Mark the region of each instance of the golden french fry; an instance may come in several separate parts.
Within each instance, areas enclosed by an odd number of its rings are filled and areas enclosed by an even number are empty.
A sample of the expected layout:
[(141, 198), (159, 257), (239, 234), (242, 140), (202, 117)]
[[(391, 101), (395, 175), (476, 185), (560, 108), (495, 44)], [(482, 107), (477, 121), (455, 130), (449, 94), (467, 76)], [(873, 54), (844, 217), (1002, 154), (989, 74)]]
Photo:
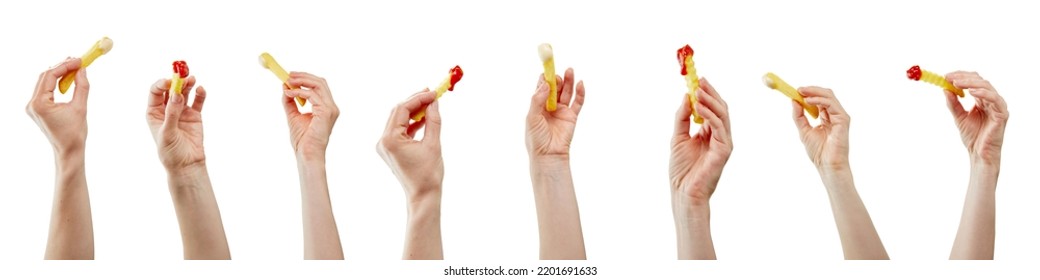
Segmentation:
[[(99, 40), (81, 57), (81, 64), (80, 69), (88, 67), (94, 60), (110, 51), (113, 46), (113, 41), (107, 37), (104, 37)], [(59, 92), (63, 94), (67, 92), (73, 82), (78, 71), (79, 70), (66, 73), (59, 81)]]
[[(438, 99), (445, 93), (448, 91), (453, 91), (454, 87), (457, 82), (461, 80), (463, 73), (462, 69), (457, 65), (449, 70), (449, 76), (445, 78), (439, 86), (434, 90), (437, 94), (435, 98)], [(411, 116), (412, 121), (418, 121), (422, 119), (425, 115), (425, 107), (423, 110), (418, 112)]]
[[(265, 52), (259, 56), (260, 65), (266, 69), (268, 69), (283, 82), (286, 86), (290, 86), (287, 83), (289, 76), (288, 72), (281, 67), (273, 57), (269, 53)], [(300, 106), (304, 106), (306, 103), (306, 99), (300, 97), (296, 97), (296, 101)]]
[(804, 109), (807, 112), (814, 118), (818, 118), (819, 111), (818, 107), (806, 103), (800, 93), (793, 87), (771, 72), (769, 72), (762, 77), (762, 80), (765, 85), (770, 88), (779, 91), (791, 99), (799, 103)]
[(918, 80), (938, 86), (957, 95), (962, 98), (966, 95), (963, 90), (954, 86), (942, 76), (933, 72), (921, 69), (917, 64), (908, 69), (907, 72), (907, 77), (912, 80)]

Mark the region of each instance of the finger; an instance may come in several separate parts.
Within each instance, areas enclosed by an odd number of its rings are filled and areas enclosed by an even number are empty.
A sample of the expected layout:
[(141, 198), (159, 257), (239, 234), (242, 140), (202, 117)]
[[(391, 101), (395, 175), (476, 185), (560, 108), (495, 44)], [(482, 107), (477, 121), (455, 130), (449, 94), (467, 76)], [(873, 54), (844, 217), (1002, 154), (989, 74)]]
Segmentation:
[(304, 87), (312, 90), (317, 93), (314, 98), (319, 98), (325, 101), (323, 104), (331, 104), (331, 97), (327, 96), (323, 94), (325, 90), (328, 90), (325, 79), (309, 73), (303, 72), (290, 72), (290, 78), (286, 82), (289, 86), (296, 88)]
[(181, 95), (185, 95), (186, 96), (190, 93), (196, 82), (196, 80), (195, 76), (190, 76), (184, 79), (184, 83), (181, 89)]
[(728, 113), (723, 104), (713, 96), (712, 96), (704, 91), (703, 88), (698, 88), (696, 92), (698, 99), (698, 103), (701, 103), (707, 107), (714, 112), (717, 116), (723, 120), (728, 120)]
[(585, 89), (583, 81), (579, 81), (576, 87), (576, 94), (574, 98), (575, 99), (572, 107), (571, 107), (575, 114), (576, 115), (580, 114), (583, 104), (585, 100)]
[(712, 96), (720, 102), (723, 106), (728, 112), (728, 104), (723, 100), (721, 96), (717, 91), (710, 83), (707, 79), (702, 77), (699, 83), (700, 86), (707, 94)]
[(564, 82), (564, 78), (558, 75), (557, 76), (557, 92), (553, 94), (557, 95), (556, 96), (557, 105), (561, 104), (560, 101), (561, 96), (563, 92)]
[(959, 79), (982, 79), (982, 78), (977, 72), (961, 71), (955, 71), (949, 73), (945, 75), (945, 78), (949, 81), (951, 81)]
[(675, 120), (674, 135), (677, 136), (682, 136), (689, 137), (691, 122), (692, 107), (689, 98), (686, 93), (682, 93), (682, 98), (683, 100), (679, 108), (676, 112), (674, 122)]
[(195, 97), (193, 102), (192, 109), (196, 111), (201, 113), (205, 99), (206, 99), (206, 91), (203, 86), (199, 86), (196, 90)]
[(978, 78), (960, 78), (952, 80), (952, 83), (955, 87), (963, 89), (988, 89), (992, 90), (994, 89), (991, 83), (985, 80)]
[(297, 115), (301, 114), (298, 107), (294, 97), (289, 96), (287, 92), (290, 89), (283, 89), (283, 94), (281, 97), (283, 105), (284, 110), (286, 114), (287, 118), (291, 119)]
[(944, 94), (946, 98), (948, 108), (952, 115), (957, 119), (958, 119), (966, 113), (966, 111), (963, 106), (959, 100), (958, 96), (954, 93), (944, 90)]
[(792, 116), (795, 125), (798, 130), (800, 135), (804, 135), (812, 128), (807, 119), (805, 115), (804, 110), (800, 103), (792, 100), (793, 107)]
[(414, 139), (415, 136), (419, 129), (420, 130), (426, 123), (426, 119), (425, 117), (417, 121), (410, 124), (409, 125), (407, 129), (407, 135), (409, 139)]
[(729, 134), (730, 126), (731, 121), (730, 121), (728, 109), (728, 104), (706, 78), (701, 78), (700, 83), (702, 89), (707, 93), (712, 96), (722, 104), (722, 108), (725, 112), (725, 117), (722, 117), (724, 123), (728, 134)]
[(712, 139), (722, 143), (728, 143), (727, 139), (728, 131), (725, 127), (723, 120), (711, 108), (698, 101), (696, 109), (700, 116), (705, 120), (711, 134)]
[(171, 82), (169, 79), (160, 79), (151, 85), (148, 101), (148, 107), (154, 107), (163, 105), (166, 101), (166, 94), (169, 90)]
[(74, 82), (75, 86), (73, 93), (72, 103), (78, 104), (82, 106), (85, 106), (88, 98), (90, 85), (86, 75), (86, 69), (81, 69), (77, 71)]
[(295, 98), (300, 97), (309, 100), (312, 106), (324, 106), (324, 100), (318, 96), (319, 94), (316, 90), (308, 89), (297, 88), (283, 91), (284, 95)]
[(531, 113), (544, 111), (546, 101), (549, 95), (549, 88), (548, 83), (543, 79), (544, 75), (540, 74), (534, 95), (532, 97), (530, 108)]
[(170, 133), (176, 130), (178, 126), (180, 117), (185, 106), (186, 101), (186, 96), (183, 94), (170, 94), (166, 107), (165, 118), (162, 128), (166, 133)]
[(294, 87), (306, 87), (312, 89), (324, 88), (326, 84), (323, 78), (317, 76), (309, 73), (303, 72), (291, 72), (289, 78), (286, 83)]
[(816, 87), (803, 87), (798, 89), (798, 90), (805, 98), (806, 103), (813, 104), (807, 100), (811, 98), (822, 104), (824, 103), (829, 107), (828, 112), (831, 116), (846, 115), (845, 111), (831, 89)]
[(568, 68), (565, 72), (563, 80), (564, 80), (562, 91), (559, 101), (560, 104), (569, 105), (572, 98), (574, 94), (574, 72), (572, 68)]
[(796, 90), (804, 97), (808, 97), (810, 96), (817, 97), (827, 97), (834, 98), (833, 92), (831, 89), (813, 86), (807, 87), (801, 87)]
[(75, 59), (68, 59), (41, 73), (37, 86), (34, 97), (35, 102), (53, 100), (53, 93), (59, 78), (72, 71), (78, 70), (80, 67), (81, 60), (77, 58)]
[(436, 92), (428, 91), (421, 94), (413, 96), (395, 107), (391, 114), (391, 117), (388, 121), (386, 132), (391, 133), (399, 133), (406, 135), (405, 129), (408, 127), (412, 115), (413, 115), (426, 107), (436, 99)]
[(835, 118), (847, 119), (847, 114), (836, 99), (823, 97), (805, 97), (804, 99), (807, 104), (818, 106), (821, 112), (820, 114), (825, 124), (835, 120)]
[(984, 106), (980, 106), (986, 109), (988, 113), (1007, 113), (1006, 104), (1002, 97), (1001, 97), (994, 91), (987, 89), (970, 89), (968, 93), (983, 102), (976, 102), (977, 104), (982, 103)]
[(439, 113), (439, 103), (435, 100), (427, 106), (426, 113), (424, 119), (426, 123), (424, 135), (423, 142), (429, 142), (435, 144), (439, 143), (440, 141), (441, 126), (442, 122), (441, 116)]

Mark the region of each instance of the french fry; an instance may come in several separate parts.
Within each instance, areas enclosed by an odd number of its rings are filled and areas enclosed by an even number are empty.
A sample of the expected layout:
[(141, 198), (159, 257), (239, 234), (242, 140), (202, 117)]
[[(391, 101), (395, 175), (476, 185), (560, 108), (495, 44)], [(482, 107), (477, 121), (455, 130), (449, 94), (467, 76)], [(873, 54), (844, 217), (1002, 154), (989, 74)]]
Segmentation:
[[(89, 66), (94, 60), (110, 51), (113, 46), (113, 41), (107, 37), (104, 37), (99, 40), (81, 57), (81, 64), (80, 69), (83, 69)], [(73, 82), (78, 71), (79, 70), (66, 73), (59, 81), (59, 92), (63, 94), (67, 92)]]
[[(259, 62), (262, 67), (269, 70), (288, 87), (293, 88), (287, 84), (289, 77), (288, 72), (281, 67), (273, 57), (269, 53), (265, 52), (259, 56)], [(296, 97), (296, 101), (300, 106), (304, 106), (307, 100), (301, 97)]]
[(932, 84), (940, 87), (947, 91), (952, 92), (962, 98), (965, 96), (963, 90), (954, 86), (942, 76), (933, 72), (921, 69), (917, 64), (908, 69), (907, 72), (907, 77), (912, 80), (920, 81)]
[[(455, 84), (460, 81), (463, 75), (463, 71), (458, 65), (449, 70), (449, 76), (444, 79), (439, 86), (435, 89), (436, 95), (435, 99), (439, 99), (442, 95), (448, 91), (453, 91)], [(420, 121), (425, 115), (425, 107), (423, 110), (418, 112), (411, 116), (412, 121)]]
[(793, 87), (781, 79), (773, 73), (769, 72), (762, 77), (763, 84), (770, 88), (779, 91), (791, 99), (799, 103), (804, 109), (807, 112), (814, 118), (818, 118), (819, 112), (818, 107), (806, 103), (800, 93)]
[(543, 63), (545, 81), (548, 83), (550, 92), (549, 96), (546, 102), (546, 110), (550, 112), (555, 111), (557, 106), (557, 84), (555, 71), (553, 51), (551, 44), (545, 43), (538, 46), (539, 56)]

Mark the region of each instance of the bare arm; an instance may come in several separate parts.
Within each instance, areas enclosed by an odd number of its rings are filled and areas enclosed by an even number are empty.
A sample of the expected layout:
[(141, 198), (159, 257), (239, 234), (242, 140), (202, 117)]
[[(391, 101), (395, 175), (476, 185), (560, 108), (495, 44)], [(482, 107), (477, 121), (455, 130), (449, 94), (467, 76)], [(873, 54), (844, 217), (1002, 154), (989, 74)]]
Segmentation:
[(555, 159), (531, 159), (530, 168), (536, 206), (540, 241), (540, 259), (586, 259), (585, 250), (579, 212), (570, 171), (569, 160), (565, 158), (557, 158)]
[[(326, 150), (331, 134), (332, 129), (339, 115), (339, 110), (332, 97), (331, 90), (324, 78), (302, 72), (292, 72), (287, 83), (295, 89), (285, 89), (281, 100), (288, 120), (290, 137), (297, 159), (300, 180), (304, 242), (304, 258), (310, 260), (342, 260), (344, 256), (329, 194), (326, 172)], [(301, 114), (296, 104), (296, 98), (304, 98), (312, 104), (312, 113)]]
[(995, 238), (995, 193), (1000, 170), (1001, 155), (1004, 133), (1009, 115), (1006, 103), (990, 82), (982, 78), (978, 73), (960, 71), (946, 74), (946, 79), (958, 88), (966, 89), (969, 94), (976, 99), (975, 107), (965, 111), (956, 95), (950, 92), (945, 92), (948, 107), (961, 134), (963, 143), (967, 149), (971, 163), (971, 172), (961, 220), (949, 259), (993, 259)]
[[(676, 229), (678, 259), (715, 260), (716, 256), (710, 229), (710, 208), (709, 201), (717, 186), (724, 168), (733, 150), (733, 143), (729, 118), (728, 106), (715, 89), (706, 79), (700, 79), (700, 88), (696, 91), (697, 103), (691, 105), (691, 100), (683, 93), (681, 104), (675, 115), (675, 130), (671, 144), (670, 175), (673, 213)], [(691, 115), (695, 107), (704, 121), (697, 132), (691, 136)]]
[(50, 228), (45, 259), (94, 259), (94, 248), (91, 211), (85, 173), (83, 150), (78, 150), (55, 156), (57, 170), (53, 205)]
[(856, 190), (849, 162), (849, 126), (852, 120), (830, 89), (815, 87), (804, 87), (797, 90), (804, 96), (805, 103), (820, 107), (821, 124), (813, 128), (809, 123), (800, 104), (792, 101), (793, 111), (792, 116), (808, 155), (816, 167), (826, 188), (844, 252), (845, 259), (888, 259), (888, 255), (867, 211)]
[(304, 258), (310, 260), (340, 260), (344, 258), (336, 222), (332, 210), (331, 201), (329, 195), (324, 161), (311, 163), (300, 163), (299, 167), (303, 210), (304, 244)]
[[(409, 260), (438, 260), (444, 258), (441, 230), (441, 192), (443, 183), (444, 169), (440, 140), (442, 120), (439, 110), (439, 103), (435, 101), (437, 93), (427, 89), (415, 94), (395, 107), (388, 119), (385, 131), (377, 145), (377, 152), (395, 175), (403, 188), (405, 194), (408, 217), (402, 258)], [(412, 121), (410, 117), (424, 110), (426, 114), (420, 121)], [(419, 129), (424, 129), (424, 135), (421, 140), (415, 138)]]
[[(86, 116), (89, 87), (85, 69), (80, 69), (81, 60), (69, 58), (54, 67), (41, 73), (33, 96), (26, 108), (27, 114), (34, 120), (51, 143), (53, 148), (55, 164), (55, 182), (49, 233), (44, 259), (94, 259), (94, 247), (91, 210), (85, 173), (85, 144), (87, 133), (87, 125)], [(75, 79), (76, 85), (71, 102), (62, 104), (52, 101), (58, 78), (76, 70)]]
[(530, 172), (537, 212), (540, 242), (540, 259), (586, 259), (585, 250), (580, 220), (569, 163), (569, 150), (578, 116), (584, 103), (585, 93), (583, 82), (575, 82), (573, 69), (567, 69), (563, 78), (557, 77), (557, 83), (562, 85), (557, 93), (551, 93), (558, 95), (556, 111), (549, 112), (544, 108), (550, 94), (548, 84), (540, 74), (527, 119), (526, 143), (529, 156)]
[(220, 214), (207, 171), (206, 166), (202, 164), (188, 167), (181, 169), (168, 171), (168, 178), (169, 188), (177, 216), (182, 238), (184, 259), (205, 259), (209, 260), (230, 259), (230, 253)]
[(876, 260), (889, 258), (864, 204), (860, 198), (854, 185), (852, 173), (849, 168), (824, 168), (819, 172), (827, 191), (833, 214), (838, 230), (845, 258), (850, 260), (855, 259), (869, 259)]
[(978, 166), (973, 164), (967, 193), (960, 223), (949, 259), (993, 259), (994, 255), (995, 231), (995, 192), (999, 170), (999, 166)]
[(196, 88), (194, 102), (190, 107), (187, 103), (188, 96), (196, 81), (195, 76), (188, 76), (185, 80), (181, 93), (170, 91), (171, 80), (165, 79), (158, 80), (150, 89), (146, 118), (156, 143), (159, 158), (167, 172), (168, 186), (177, 216), (182, 239), (184, 259), (230, 259), (230, 254), (217, 203), (207, 170), (203, 143), (202, 110), (207, 94), (205, 89), (201, 87)]

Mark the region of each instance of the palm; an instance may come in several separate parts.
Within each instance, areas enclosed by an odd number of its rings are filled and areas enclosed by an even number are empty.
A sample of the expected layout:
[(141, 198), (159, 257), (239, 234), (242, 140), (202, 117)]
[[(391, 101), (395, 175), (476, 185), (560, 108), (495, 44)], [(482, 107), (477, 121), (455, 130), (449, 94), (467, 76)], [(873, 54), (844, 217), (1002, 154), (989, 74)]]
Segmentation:
[(848, 128), (840, 124), (834, 124), (824, 119), (824, 123), (811, 129), (804, 135), (802, 140), (805, 145), (806, 150), (815, 165), (820, 166), (823, 164), (842, 164), (847, 158), (849, 149), (847, 135)]
[(961, 133), (962, 141), (968, 149), (970, 154), (981, 157), (984, 159), (991, 159), (999, 154), (1003, 138), (1003, 127), (998, 119), (999, 116), (989, 116), (985, 111), (980, 108), (976, 107), (959, 119), (955, 119), (958, 127)]
[(151, 109), (149, 121), (154, 131), (159, 132), (156, 139), (163, 164), (168, 167), (182, 167), (187, 166), (205, 161), (203, 142), (203, 128), (201, 118), (201, 113), (189, 107), (185, 107), (177, 124), (170, 125), (176, 125), (176, 129), (170, 130), (159, 131), (165, 121), (165, 107)]
[(534, 114), (529, 117), (527, 121), (528, 125), (528, 136), (534, 155), (564, 155), (568, 153), (576, 123), (577, 116), (567, 105), (559, 104), (557, 110), (553, 112), (543, 111), (539, 114)]
[(316, 105), (313, 112), (309, 114), (295, 114), (289, 117), (290, 134), (293, 147), (297, 154), (305, 153), (310, 154), (318, 153), (323, 155), (328, 144), (328, 137), (334, 124), (335, 120), (324, 116), (331, 116), (333, 112), (325, 112), (326, 108)]
[(731, 149), (727, 148), (725, 144), (711, 137), (710, 133), (702, 132), (691, 137), (683, 135), (673, 140), (670, 165), (672, 185), (677, 186), (681, 192), (691, 197), (710, 197), (713, 193)]
[[(56, 104), (52, 107), (41, 109), (45, 112), (37, 112), (42, 117), (38, 118), (34, 115), (30, 114), (41, 126), (52, 141), (69, 139), (68, 140), (84, 141), (81, 135), (86, 136), (87, 125), (85, 121), (85, 108), (77, 107), (67, 103), (65, 104)], [(64, 146), (70, 143), (51, 143), (57, 146)], [(47, 122), (41, 122), (41, 119), (47, 119)]]

